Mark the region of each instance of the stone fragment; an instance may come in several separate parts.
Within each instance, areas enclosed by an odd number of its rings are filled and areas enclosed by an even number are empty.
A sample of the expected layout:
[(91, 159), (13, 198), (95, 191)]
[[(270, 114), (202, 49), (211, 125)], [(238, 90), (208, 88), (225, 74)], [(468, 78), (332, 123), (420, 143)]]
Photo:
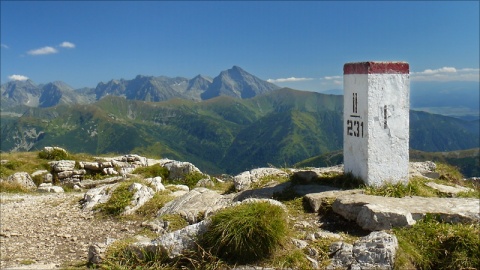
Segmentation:
[(122, 214), (126, 215), (134, 213), (135, 211), (143, 205), (154, 196), (155, 192), (151, 188), (146, 186), (139, 183), (134, 183), (129, 186), (128, 191), (134, 193), (131, 201), (129, 206), (126, 207), (124, 212)]
[(152, 185), (154, 189), (156, 192), (165, 190), (165, 188), (163, 184), (162, 183), (162, 178), (159, 176), (151, 178), (146, 178), (145, 180), (148, 184)]
[(48, 163), (53, 170), (58, 173), (58, 172), (69, 171), (73, 171), (75, 168), (75, 161), (73, 160), (61, 160), (59, 161), (52, 161)]
[(337, 242), (331, 245), (330, 250), (333, 254), (333, 257), (331, 263), (326, 269), (335, 269), (339, 268), (344, 269), (393, 269), (396, 253), (398, 246), (398, 242), (396, 237), (383, 231), (369, 233), (369, 235), (361, 238), (352, 245), (346, 244), (341, 242)]
[(363, 228), (367, 230), (384, 230), (396, 227), (410, 226), (417, 220), (422, 219), (425, 215), (430, 214), (438, 215), (443, 221), (454, 223), (464, 222), (469, 223), (476, 222), (480, 222), (480, 215), (479, 210), (480, 200), (475, 198), (430, 198), (413, 196), (413, 197), (396, 198), (366, 195), (362, 194), (353, 194), (344, 196), (337, 198), (333, 204), (332, 210), (349, 220), (354, 220)]
[(257, 182), (264, 177), (269, 176), (288, 176), (288, 174), (284, 171), (279, 169), (273, 168), (259, 168), (243, 172), (234, 177), (233, 181), (235, 186), (236, 191), (242, 191), (248, 189), (252, 183), (256, 183)]
[(185, 218), (190, 223), (195, 223), (200, 216), (206, 217), (214, 212), (231, 204), (231, 200), (226, 199), (221, 195), (215, 191), (204, 188), (196, 188), (185, 194), (167, 203), (161, 208), (157, 214), (157, 216), (168, 214), (178, 214)]
[(185, 177), (186, 175), (194, 173), (202, 173), (196, 166), (191, 163), (187, 162), (183, 162), (172, 160), (166, 159), (162, 159), (160, 164), (162, 165), (160, 166), (167, 168), (169, 172), (169, 174), (168, 178), (173, 179), (181, 179)]
[(473, 189), (464, 187), (457, 185), (453, 186), (449, 186), (435, 183), (436, 182), (428, 182), (424, 184), (442, 193), (455, 197), (458, 193), (465, 192), (469, 192), (473, 191)]
[(197, 238), (205, 232), (210, 222), (206, 220), (201, 221), (201, 222), (191, 225), (179, 230), (169, 233), (163, 235), (153, 240), (149, 241), (148, 240), (136, 242), (130, 247), (135, 250), (139, 251), (139, 253), (152, 252), (156, 252), (159, 250), (164, 253), (168, 255), (168, 257), (173, 258), (177, 257), (183, 254), (186, 250), (190, 250), (195, 248), (195, 242)]
[(110, 199), (112, 192), (119, 186), (118, 182), (117, 184), (112, 184), (99, 187), (88, 190), (84, 195), (83, 201), (82, 204), (82, 209), (85, 210), (92, 210), (97, 204), (106, 202)]
[(18, 172), (9, 176), (6, 181), (8, 182), (15, 183), (16, 183), (28, 189), (29, 189), (33, 190), (37, 188), (30, 175), (26, 172)]
[(37, 189), (38, 192), (49, 193), (63, 193), (64, 191), (64, 189), (62, 187), (58, 186), (54, 186), (50, 183), (41, 183)]
[[(340, 190), (333, 188), (325, 186), (318, 186), (321, 187), (325, 187), (324, 191), (322, 192), (318, 192), (318, 190), (312, 190), (316, 192), (315, 193), (311, 193), (305, 194), (304, 198), (307, 201), (314, 212), (318, 212), (323, 202), (328, 199), (334, 199), (342, 196), (354, 194), (363, 194), (364, 192), (365, 191), (359, 189), (347, 190)], [(299, 192), (295, 189), (296, 193), (302, 194), (305, 192)]]

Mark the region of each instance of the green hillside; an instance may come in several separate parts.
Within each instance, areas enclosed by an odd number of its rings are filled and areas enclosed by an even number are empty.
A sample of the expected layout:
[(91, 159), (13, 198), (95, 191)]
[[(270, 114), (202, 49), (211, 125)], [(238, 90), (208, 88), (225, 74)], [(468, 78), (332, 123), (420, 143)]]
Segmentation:
[[(237, 173), (247, 169), (271, 165), (279, 167), (290, 166), (305, 159), (341, 149), (343, 144), (342, 112), (343, 97), (283, 88), (251, 99), (240, 99), (223, 96), (200, 102), (178, 99), (161, 102), (136, 101), (114, 96), (107, 96), (92, 105), (64, 105), (48, 108), (28, 108), (21, 117), (2, 116), (1, 151), (29, 151), (38, 150), (45, 146), (60, 146), (77, 153), (82, 152), (93, 154), (118, 153), (136, 153), (149, 156), (162, 157), (191, 162), (208, 173)], [(443, 116), (411, 111), (411, 148), (425, 151), (450, 151), (479, 147), (478, 121), (470, 122)]]
[[(446, 152), (428, 152), (410, 149), (410, 161), (428, 161), (426, 160), (437, 162), (453, 165), (466, 177), (476, 177), (480, 176), (480, 148), (475, 148), (471, 149)], [(298, 168), (313, 167), (325, 167), (337, 165), (343, 163), (343, 152), (340, 150), (338, 151), (331, 152), (310, 158), (297, 163), (294, 166)]]

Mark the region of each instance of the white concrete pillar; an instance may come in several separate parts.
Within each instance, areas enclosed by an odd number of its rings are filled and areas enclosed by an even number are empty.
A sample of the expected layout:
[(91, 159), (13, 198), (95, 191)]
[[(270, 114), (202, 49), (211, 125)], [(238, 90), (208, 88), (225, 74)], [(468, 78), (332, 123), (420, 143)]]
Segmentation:
[(380, 186), (386, 183), (408, 183), (409, 141), (409, 94), (410, 90), (409, 71), (409, 64), (405, 62), (360, 62), (358, 63), (348, 63), (344, 65), (344, 167), (345, 173), (351, 172), (355, 176), (360, 177), (368, 186)]

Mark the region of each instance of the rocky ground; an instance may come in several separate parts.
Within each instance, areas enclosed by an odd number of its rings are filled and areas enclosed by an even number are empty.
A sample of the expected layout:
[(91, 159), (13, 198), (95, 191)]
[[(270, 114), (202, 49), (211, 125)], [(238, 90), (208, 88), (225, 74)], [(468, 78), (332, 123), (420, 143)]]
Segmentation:
[(88, 246), (96, 242), (105, 242), (107, 238), (114, 238), (118, 239), (133, 235), (142, 228), (134, 221), (115, 222), (115, 220), (102, 218), (95, 218), (90, 211), (81, 211), (79, 202), (84, 193), (70, 193), (11, 194), (1, 193), (0, 216), (1, 223), (0, 232), (0, 269), (52, 269), (74, 263), (79, 264), (87, 262)]

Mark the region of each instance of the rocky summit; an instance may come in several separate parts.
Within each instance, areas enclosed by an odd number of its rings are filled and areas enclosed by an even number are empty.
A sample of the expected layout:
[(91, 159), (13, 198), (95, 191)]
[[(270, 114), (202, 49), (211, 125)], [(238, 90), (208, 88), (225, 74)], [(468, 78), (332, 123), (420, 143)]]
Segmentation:
[[(210, 228), (212, 217), (226, 209), (245, 204), (267, 203), (280, 208), (287, 214), (289, 227), (294, 232), (283, 246), (291, 254), (296, 250), (301, 251), (296, 265), (290, 265), (290, 269), (394, 269), (399, 250), (397, 230), (412, 228), (428, 217), (435, 216), (440, 223), (479, 225), (480, 221), (478, 187), (467, 183), (449, 183), (440, 179), (444, 173), (432, 162), (410, 162), (410, 180), (432, 193), (431, 197), (413, 196), (393, 197), (373, 195), (371, 190), (344, 178), (342, 166), (315, 168), (258, 168), (232, 176), (213, 177), (202, 172), (191, 163), (165, 159), (151, 159), (138, 155), (124, 155), (112, 157), (97, 157), (87, 160), (78, 160), (71, 154), (67, 159), (48, 162), (49, 169), (32, 173), (16, 172), (0, 183), (14, 183), (39, 192), (10, 194), (2, 192), (1, 201), (0, 262), (2, 269), (14, 269), (28, 265), (29, 269), (56, 269), (81, 262), (100, 265), (106, 261), (109, 248), (122, 243), (132, 254), (146, 254), (160, 252), (172, 260), (197, 252), (197, 240)], [(283, 266), (267, 260), (247, 265), (225, 265), (232, 269), (275, 269)], [(118, 209), (109, 204), (120, 194), (126, 194), (127, 198)], [(145, 175), (146, 171), (154, 169), (156, 175)], [(115, 214), (105, 216), (105, 210)], [(44, 152), (53, 151), (47, 147)]]

